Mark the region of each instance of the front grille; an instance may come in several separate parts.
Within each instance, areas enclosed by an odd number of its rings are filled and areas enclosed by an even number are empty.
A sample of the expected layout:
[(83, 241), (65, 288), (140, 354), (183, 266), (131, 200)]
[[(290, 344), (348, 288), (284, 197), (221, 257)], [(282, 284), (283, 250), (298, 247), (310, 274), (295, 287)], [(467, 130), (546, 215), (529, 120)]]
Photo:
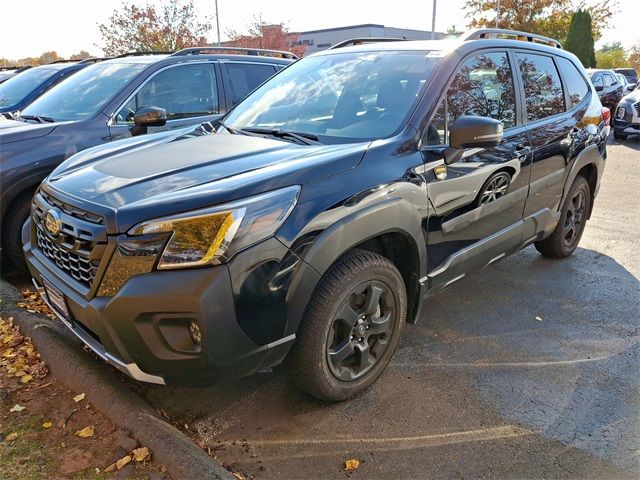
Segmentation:
[(90, 287), (95, 277), (100, 261), (99, 259), (93, 261), (77, 253), (68, 250), (62, 245), (54, 242), (43, 232), (41, 227), (37, 226), (36, 231), (38, 248), (62, 270), (76, 280), (88, 287)]
[(640, 102), (636, 102), (633, 106), (639, 116), (640, 116)]
[[(89, 289), (92, 287), (107, 243), (105, 220), (102, 216), (86, 211), (62, 201), (45, 192), (41, 189), (33, 199), (32, 218), (35, 228), (35, 243), (42, 254), (54, 263), (64, 273)], [(51, 209), (55, 210), (61, 219), (61, 226), (60, 233), (56, 236), (49, 235), (46, 231), (43, 220), (46, 212)]]

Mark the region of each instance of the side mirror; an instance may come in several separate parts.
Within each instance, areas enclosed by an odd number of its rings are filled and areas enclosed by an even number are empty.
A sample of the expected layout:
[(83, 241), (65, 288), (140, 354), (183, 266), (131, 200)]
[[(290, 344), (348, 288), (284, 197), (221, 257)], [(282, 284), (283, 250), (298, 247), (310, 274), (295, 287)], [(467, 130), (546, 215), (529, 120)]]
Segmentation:
[(626, 90), (629, 91), (633, 91), (635, 86), (633, 85), (627, 85)]
[(134, 113), (134, 126), (132, 129), (132, 135), (147, 134), (147, 127), (158, 127), (166, 125), (166, 111), (162, 108), (150, 106), (142, 106)]
[(460, 117), (453, 122), (449, 132), (449, 145), (444, 152), (444, 158), (445, 164), (449, 165), (460, 160), (466, 148), (490, 148), (499, 145), (502, 140), (503, 134), (503, 123), (498, 120), (486, 117), (465, 115)]
[(600, 92), (604, 90), (604, 87), (600, 85), (596, 85), (598, 86), (595, 86), (595, 90), (598, 92)]

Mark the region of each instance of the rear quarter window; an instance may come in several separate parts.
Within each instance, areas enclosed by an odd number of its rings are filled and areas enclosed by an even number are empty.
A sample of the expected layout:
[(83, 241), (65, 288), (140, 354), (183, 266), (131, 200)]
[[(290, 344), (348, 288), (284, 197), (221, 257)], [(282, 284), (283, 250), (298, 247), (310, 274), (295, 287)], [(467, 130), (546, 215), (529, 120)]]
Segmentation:
[(560, 57), (557, 58), (557, 63), (565, 83), (565, 88), (568, 98), (569, 103), (568, 108), (570, 109), (577, 105), (586, 97), (589, 92), (589, 87), (586, 81), (577, 68), (570, 60)]

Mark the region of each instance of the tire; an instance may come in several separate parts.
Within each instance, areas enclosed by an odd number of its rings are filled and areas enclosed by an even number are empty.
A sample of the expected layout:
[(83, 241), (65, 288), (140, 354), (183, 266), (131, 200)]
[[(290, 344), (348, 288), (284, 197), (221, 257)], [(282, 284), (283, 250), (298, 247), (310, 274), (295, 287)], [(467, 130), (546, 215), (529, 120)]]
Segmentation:
[(22, 249), (22, 226), (28, 218), (30, 214), (31, 202), (34, 192), (29, 191), (21, 194), (13, 201), (9, 207), (5, 216), (2, 234), (2, 244), (3, 260), (7, 260), (13, 264), (17, 268), (26, 270), (27, 268)]
[(308, 393), (324, 401), (343, 401), (359, 393), (375, 382), (388, 364), (397, 346), (407, 315), (407, 300), (404, 282), (397, 268), (385, 257), (368, 251), (355, 249), (338, 260), (324, 275), (310, 300), (297, 335), (297, 339), (286, 361), (292, 380)]
[(588, 213), (590, 210), (592, 200), (590, 187), (586, 179), (582, 176), (577, 176), (571, 187), (563, 205), (559, 222), (551, 235), (543, 240), (534, 243), (535, 247), (544, 257), (557, 259), (564, 258), (572, 254), (577, 247), (585, 228)]
[(627, 138), (627, 134), (620, 132), (616, 132), (618, 131), (614, 130), (614, 137), (615, 139), (624, 140)]

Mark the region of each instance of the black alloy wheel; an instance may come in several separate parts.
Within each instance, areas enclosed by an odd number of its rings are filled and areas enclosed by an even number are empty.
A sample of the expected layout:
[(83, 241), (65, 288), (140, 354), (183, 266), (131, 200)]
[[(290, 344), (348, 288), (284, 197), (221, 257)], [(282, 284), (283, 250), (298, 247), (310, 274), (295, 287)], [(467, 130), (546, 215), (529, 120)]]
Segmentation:
[(285, 362), (292, 380), (311, 395), (326, 401), (343, 401), (359, 393), (372, 384), (382, 373), (388, 364), (398, 344), (407, 314), (407, 296), (403, 277), (390, 260), (376, 253), (364, 250), (354, 249), (337, 260), (322, 277), (309, 302), (296, 336), (296, 341)]
[(389, 344), (389, 340), (396, 317), (396, 303), (389, 286), (379, 281), (369, 281), (358, 286), (347, 296), (334, 318), (327, 339), (327, 360), (331, 371), (336, 378), (343, 381), (352, 381), (361, 377), (371, 370), (383, 355)]

